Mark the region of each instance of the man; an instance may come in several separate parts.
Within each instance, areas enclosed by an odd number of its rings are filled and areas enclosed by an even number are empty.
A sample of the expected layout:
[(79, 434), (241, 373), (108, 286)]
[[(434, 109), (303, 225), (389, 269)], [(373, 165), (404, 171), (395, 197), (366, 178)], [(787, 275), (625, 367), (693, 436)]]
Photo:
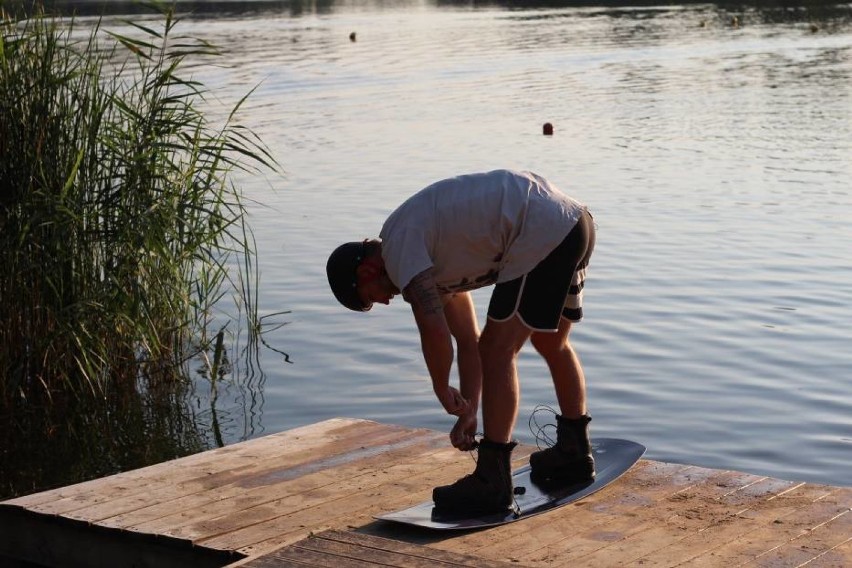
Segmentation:
[[(582, 318), (582, 293), (586, 268), (595, 244), (595, 228), (587, 207), (562, 193), (549, 182), (534, 173), (497, 170), (492, 172), (460, 176), (434, 183), (409, 198), (390, 215), (380, 233), (380, 240), (344, 243), (330, 255), (326, 270), (334, 296), (349, 309), (368, 312), (375, 302), (386, 304), (399, 292), (410, 305), (420, 334), (422, 350), (435, 393), (446, 412), (458, 418), (449, 436), (454, 447), (463, 450), (474, 450), (480, 398), (482, 403), (483, 439), (478, 445), (479, 458), (474, 472), (449, 486), (434, 488), (433, 499), (439, 511), (483, 514), (512, 508), (511, 453), (516, 444), (511, 438), (518, 411), (519, 389), (515, 357), (528, 339), (546, 361), (554, 383), (561, 414), (557, 416), (557, 440), (554, 446), (534, 453), (529, 458), (535, 482), (575, 483), (594, 479), (594, 463), (589, 442), (584, 373), (569, 340), (571, 325)], [(480, 336), (470, 290), (496, 283), (488, 310), (488, 318)], [(455, 338), (460, 391), (449, 384)]]

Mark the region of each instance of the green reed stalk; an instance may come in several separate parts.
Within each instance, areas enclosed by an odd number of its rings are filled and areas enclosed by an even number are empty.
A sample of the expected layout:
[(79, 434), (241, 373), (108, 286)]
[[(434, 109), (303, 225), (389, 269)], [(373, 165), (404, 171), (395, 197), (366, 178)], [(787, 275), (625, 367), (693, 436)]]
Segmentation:
[(205, 90), (202, 84), (182, 77), (181, 68), (187, 58), (215, 56), (217, 51), (203, 41), (174, 35), (176, 20), (167, 9), (158, 28), (135, 25), (134, 38), (104, 33), (96, 26), (84, 41), (73, 41), (74, 23), (40, 15), (20, 20), (2, 13), (0, 47), (0, 397), (5, 401), (64, 391), (99, 393), (112, 382), (135, 383), (141, 375), (172, 377), (197, 346), (206, 344), (214, 308), (231, 288), (251, 305), (253, 273), (243, 274), (235, 255), (251, 258), (254, 250), (239, 191), (228, 177), (235, 169), (278, 168), (254, 134), (236, 123), (234, 115), (245, 99), (238, 102), (224, 126), (214, 128), (199, 109)]

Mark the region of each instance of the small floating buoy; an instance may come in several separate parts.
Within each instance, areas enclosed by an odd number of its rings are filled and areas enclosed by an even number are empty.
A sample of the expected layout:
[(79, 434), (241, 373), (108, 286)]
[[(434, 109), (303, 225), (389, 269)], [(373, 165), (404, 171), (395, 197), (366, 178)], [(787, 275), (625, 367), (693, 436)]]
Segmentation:
[(815, 33), (819, 32), (820, 28), (819, 27), (816, 23), (811, 23), (810, 25), (810, 29), (811, 33)]
[(356, 32), (352, 32), (349, 34), (349, 38), (351, 42), (355, 42), (357, 38), (356, 36)]
[(550, 136), (554, 135), (553, 134), (553, 125), (548, 122), (543, 125), (543, 135)]

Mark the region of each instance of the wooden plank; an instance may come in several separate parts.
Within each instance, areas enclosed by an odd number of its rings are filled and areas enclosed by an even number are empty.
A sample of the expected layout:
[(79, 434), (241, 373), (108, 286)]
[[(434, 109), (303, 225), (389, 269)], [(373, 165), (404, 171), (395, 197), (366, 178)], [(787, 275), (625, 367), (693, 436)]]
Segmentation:
[(230, 565), (228, 568), (234, 568), (248, 566), (251, 568), (304, 568), (312, 565), (292, 559), (273, 557), (275, 556), (269, 555), (255, 559), (251, 559), (249, 563), (242, 564), (244, 563)]
[(434, 437), (436, 433), (426, 430), (387, 429), (319, 445), (312, 451), (300, 451), (295, 455), (273, 456), (256, 459), (256, 464), (228, 477), (221, 477), (214, 483), (182, 483), (160, 488), (156, 495), (156, 506), (152, 511), (152, 496), (146, 493), (131, 495), (103, 502), (70, 512), (66, 516), (114, 527), (126, 528), (176, 513), (184, 517), (192, 511), (199, 511), (203, 505), (214, 503), (227, 506), (229, 510), (246, 508), (270, 498), (276, 487), (286, 486), (288, 481), (307, 479), (312, 472), (332, 470), (335, 466), (350, 465), (358, 466), (364, 457), (383, 452), (392, 446), (404, 446)]
[[(343, 558), (347, 560), (353, 560), (362, 561), (370, 565), (377, 565), (401, 568), (451, 568), (465, 565), (464, 563), (446, 562), (441, 559), (431, 558), (427, 551), (416, 554), (411, 554), (388, 550), (380, 547), (372, 547), (364, 546), (357, 542), (344, 542), (334, 539), (316, 537), (306, 539), (288, 547), (289, 549), (311, 551), (336, 558)], [(419, 547), (425, 551), (426, 547)]]
[(760, 555), (750, 562), (747, 566), (767, 567), (802, 566), (812, 562), (826, 551), (846, 543), (852, 536), (852, 511), (847, 506), (845, 510), (839, 512), (834, 516), (800, 532), (787, 542)]
[(298, 494), (270, 504), (257, 512), (250, 518), (251, 522), (227, 523), (216, 526), (190, 527), (203, 533), (214, 534), (209, 538), (196, 540), (201, 544), (215, 548), (243, 550), (256, 543), (271, 539), (280, 539), (287, 534), (286, 541), (302, 539), (306, 528), (315, 530), (332, 526), (337, 522), (346, 524), (352, 512), (377, 503), (376, 494), (379, 488), (393, 481), (403, 481), (425, 469), (435, 470), (446, 476), (447, 466), (457, 462), (457, 451), (446, 447), (446, 440), (441, 440), (440, 449), (429, 452), (403, 463), (389, 466), (380, 473), (362, 476), (336, 484), (331, 490), (320, 490)]
[[(694, 556), (686, 545), (690, 543), (687, 539), (698, 533), (705, 531), (714, 531), (717, 538), (726, 538), (728, 530), (735, 535), (741, 532), (743, 524), (761, 527), (753, 520), (737, 516), (735, 510), (723, 511), (720, 516), (714, 504), (694, 499), (689, 505), (698, 522), (682, 522), (682, 515), (662, 519), (649, 520), (641, 525), (639, 530), (629, 536), (601, 549), (594, 554), (582, 557), (578, 560), (593, 563), (603, 559), (623, 565), (668, 566), (679, 564)], [(772, 520), (765, 519), (763, 527), (771, 527), (773, 532), (777, 533)], [(816, 518), (824, 518), (825, 514), (833, 515), (832, 510), (820, 510)], [(756, 520), (760, 520), (760, 516), (754, 512), (759, 508), (755, 506), (749, 513)], [(803, 511), (790, 512), (795, 520), (802, 516)], [(699, 535), (697, 539), (699, 552), (705, 549)], [(722, 558), (724, 565), (729, 565), (731, 561), (729, 558)], [(718, 553), (714, 559), (720, 560)]]
[(188, 523), (187, 519), (196, 520), (206, 517), (214, 517), (224, 513), (246, 508), (264, 501), (274, 500), (277, 494), (281, 496), (321, 485), (323, 480), (334, 481), (334, 476), (330, 472), (332, 463), (355, 458), (386, 448), (389, 441), (393, 440), (407, 445), (415, 442), (429, 444), (435, 435), (426, 431), (400, 435), (395, 433), (387, 438), (374, 438), (375, 445), (365, 444), (322, 460), (311, 461), (309, 467), (289, 466), (285, 463), (278, 463), (267, 459), (266, 483), (277, 479), (278, 483), (266, 485), (259, 482), (264, 479), (260, 474), (250, 482), (233, 483), (166, 501), (159, 502), (105, 519), (102, 524), (144, 531), (156, 531), (162, 527), (175, 528)]
[[(696, 566), (718, 566), (720, 561), (734, 565), (742, 565), (774, 550), (800, 535), (848, 510), (852, 491), (816, 485), (806, 484), (792, 491), (781, 494), (767, 503), (776, 514), (766, 516), (761, 523), (733, 538), (718, 541), (701, 555), (690, 560), (690, 564)], [(746, 523), (759, 512), (748, 510), (738, 515), (738, 523)], [(722, 538), (726, 535), (717, 533), (718, 538)]]
[[(433, 440), (441, 439), (444, 446), (446, 435), (431, 431), (406, 429), (362, 421), (348, 421), (349, 425), (342, 425), (347, 435), (335, 437), (339, 439), (350, 438), (347, 448), (360, 443), (356, 451), (361, 453), (359, 457), (374, 450), (369, 443), (364, 443), (365, 434), (382, 432), (386, 439), (380, 440), (385, 442), (389, 439), (412, 438), (424, 439)], [(333, 456), (328, 456), (328, 461), (320, 463), (316, 460), (309, 462), (309, 467), (300, 467), (298, 471), (288, 471), (282, 476), (282, 472), (273, 466), (273, 470), (268, 472), (266, 468), (261, 470), (262, 476), (245, 477), (243, 485), (256, 486), (248, 491), (263, 492), (265, 483), (278, 481), (282, 478), (302, 479), (305, 473), (317, 469), (321, 471), (331, 470), (334, 466), (347, 461), (352, 461), (349, 456), (338, 454)], [(327, 436), (321, 435), (309, 441), (307, 453), (316, 453), (316, 447), (326, 447), (325, 440)], [(145, 494), (148, 498), (156, 502), (161, 502), (165, 492), (156, 491)], [(251, 456), (252, 461), (266, 461), (262, 450)], [(208, 453), (208, 460), (217, 458), (218, 451)], [(176, 467), (182, 464), (181, 460), (177, 460), (171, 464)], [(265, 476), (265, 480), (259, 484), (259, 478)], [(15, 509), (24, 510), (19, 507), (10, 507), (9, 510)], [(341, 427), (340, 421), (336, 421), (337, 427)], [(4, 508), (0, 506), (0, 518)], [(369, 431), (365, 430), (362, 426), (368, 427)], [(371, 469), (368, 464), (367, 473)], [(318, 432), (317, 428), (310, 431)]]
[(23, 505), (17, 500), (1, 504), (24, 506), (31, 510), (47, 514), (74, 514), (81, 520), (90, 520), (83, 510), (103, 504), (124, 499), (148, 502), (153, 498), (168, 499), (182, 491), (188, 493), (213, 488), (225, 483), (239, 479), (276, 458), (289, 457), (283, 463), (294, 464), (330, 454), (354, 443), (360, 437), (388, 430), (387, 426), (365, 421), (330, 422), (316, 428), (301, 429), (292, 436), (292, 431), (242, 443), (236, 450), (225, 452), (229, 447), (210, 451), (135, 471), (124, 473), (33, 496), (39, 502), (32, 504), (25, 500)]
[(132, 528), (141, 532), (156, 532), (199, 542), (214, 539), (218, 536), (255, 527), (263, 522), (328, 502), (332, 502), (364, 487), (371, 487), (380, 477), (376, 472), (382, 465), (397, 459), (406, 460), (429, 455), (439, 445), (446, 445), (445, 441), (434, 433), (425, 433), (413, 438), (409, 444), (388, 447), (388, 451), (338, 467), (320, 471), (266, 488), (267, 494), (262, 490), (252, 493), (244, 504), (236, 505), (243, 498), (226, 499), (224, 507), (216, 504), (186, 511), (186, 513), (164, 518)]
[[(430, 498), (432, 488), (437, 485), (450, 483), (471, 471), (472, 461), (456, 450), (444, 446), (437, 453), (424, 457), (421, 463), (395, 464), (382, 472), (388, 476), (375, 486), (348, 496), (332, 503), (323, 504), (274, 521), (263, 527), (263, 532), (252, 536), (264, 536), (263, 539), (238, 549), (243, 554), (250, 555), (263, 554), (304, 537), (298, 530), (292, 530), (292, 526), (313, 526), (315, 530), (340, 527), (361, 527), (370, 524), (370, 532), (379, 536), (397, 537), (401, 530), (400, 526), (381, 522), (374, 522), (372, 516), (379, 513), (404, 508)], [(417, 535), (431, 543), (435, 534), (440, 534), (439, 539), (457, 538), (458, 534), (425, 532), (406, 534), (410, 542), (418, 542)], [(515, 453), (518, 459), (517, 466), (526, 461), (530, 447), (520, 448)], [(291, 525), (289, 529), (284, 523)]]
[[(852, 565), (852, 489), (784, 481), (760, 476), (642, 460), (616, 483), (577, 503), (519, 522), (487, 530), (462, 533), (408, 530), (398, 525), (376, 521), (371, 516), (427, 500), (434, 486), (451, 483), (474, 468), (474, 459), (449, 447), (445, 433), (392, 426), (361, 420), (339, 419), (272, 435), (132, 472), (0, 503), (0, 553), (70, 565), (96, 565), (108, 556), (112, 566), (126, 564), (128, 551), (138, 566), (197, 565), (240, 554), (251, 556), (237, 564), (255, 567), (325, 565), (334, 566), (493, 566), (503, 562), (541, 566), (717, 566), (721, 565), (837, 567)], [(520, 445), (514, 454), (516, 467), (524, 464), (532, 448)], [(308, 537), (314, 531), (355, 528), (358, 532), (336, 530)]]
[(825, 551), (807, 564), (807, 568), (847, 568), (852, 565), (852, 535), (846, 541), (837, 546)]
[[(589, 530), (570, 533), (570, 538), (564, 538), (519, 558), (523, 561), (539, 561), (549, 558), (559, 558), (566, 562), (615, 565), (622, 565), (684, 538), (690, 531), (704, 527), (725, 515), (725, 507), (717, 502), (717, 498), (738, 487), (744, 487), (764, 478), (736, 472), (711, 470), (711, 474), (704, 477), (701, 482), (678, 490), (661, 500), (653, 506), (634, 511), (631, 515), (620, 514), (613, 516), (604, 527), (597, 526)], [(685, 506), (694, 507), (697, 502), (701, 504), (700, 513), (682, 514)]]
[(460, 567), (481, 568), (504, 568), (512, 565), (448, 552), (359, 533), (332, 530), (316, 534), (262, 557), (241, 563), (241, 567), (258, 568), (272, 568), (278, 566), (277, 561), (285, 561), (282, 565), (299, 566), (306, 565), (331, 568), (350, 566), (361, 568), (380, 566), (403, 568), (456, 568)]
[[(644, 556), (637, 558), (643, 565), (666, 566), (681, 564), (701, 555), (718, 543), (726, 539), (735, 538), (768, 522), (777, 516), (777, 512), (772, 505), (772, 498), (783, 492), (791, 490), (795, 485), (791, 482), (766, 478), (729, 493), (725, 494), (710, 502), (683, 502), (683, 508), (671, 510), (672, 517), (665, 521), (674, 526), (683, 517), (697, 519), (694, 523), (683, 522), (678, 524), (681, 533)], [(748, 517), (743, 516), (745, 512), (749, 513)]]
[(591, 529), (616, 517), (632, 514), (636, 509), (650, 505), (662, 497), (667, 496), (686, 486), (696, 483), (696, 468), (672, 464), (659, 464), (642, 460), (618, 481), (617, 488), (609, 487), (567, 508), (560, 509), (525, 521), (524, 526), (517, 524), (507, 526), (486, 541), (477, 538), (473, 535), (469, 535), (471, 549), (486, 547), (514, 558), (518, 558), (561, 540), (567, 536)]
[(635, 523), (636, 511), (649, 507), (687, 487), (691, 486), (719, 472), (675, 464), (663, 464), (642, 460), (615, 484), (579, 502), (524, 521), (500, 527), (497, 531), (483, 535), (471, 533), (438, 545), (449, 547), (460, 552), (471, 553), (487, 548), (492, 557), (518, 559), (525, 558), (549, 546), (553, 546), (568, 538), (587, 532), (596, 533), (594, 544), (598, 546), (597, 533), (607, 534), (608, 529), (601, 526), (623, 518), (628, 527)]
[[(375, 568), (376, 564), (358, 559), (337, 557), (298, 547), (286, 547), (280, 551), (273, 553), (269, 556), (270, 559), (287, 561), (287, 565), (296, 566), (309, 566), (317, 568)], [(265, 565), (271, 567), (278, 565), (274, 563), (270, 563)]]
[(587, 558), (591, 560), (602, 557), (613, 558), (624, 564), (660, 554), (660, 551), (679, 544), (682, 540), (690, 535), (727, 520), (731, 517), (732, 510), (723, 500), (731, 494), (728, 489), (743, 490), (764, 482), (765, 478), (732, 472), (728, 481), (721, 483), (711, 483), (698, 487), (699, 491), (691, 491), (687, 494), (677, 494), (678, 499), (671, 499), (667, 506), (659, 509), (648, 518), (639, 520), (635, 529), (622, 539), (617, 540), (598, 550)]
[[(777, 530), (777, 526), (784, 518), (800, 513), (804, 507), (825, 496), (823, 488), (801, 483), (781, 491), (768, 493), (742, 509), (738, 506), (731, 508), (728, 515), (689, 535), (671, 546), (654, 552), (653, 558), (645, 558), (646, 563), (653, 565), (666, 565), (680, 563), (688, 563), (692, 565), (716, 565), (720, 562), (727, 564), (737, 561), (735, 549), (732, 544), (743, 538), (757, 539), (764, 542)], [(769, 480), (761, 484), (765, 488), (784, 487), (777, 480)]]
[(475, 556), (458, 554), (429, 547), (407, 543), (392, 539), (380, 537), (360, 532), (338, 531), (327, 531), (315, 536), (337, 541), (360, 545), (366, 547), (391, 551), (413, 557), (418, 557), (450, 564), (484, 568), (498, 568), (516, 565), (482, 559)]

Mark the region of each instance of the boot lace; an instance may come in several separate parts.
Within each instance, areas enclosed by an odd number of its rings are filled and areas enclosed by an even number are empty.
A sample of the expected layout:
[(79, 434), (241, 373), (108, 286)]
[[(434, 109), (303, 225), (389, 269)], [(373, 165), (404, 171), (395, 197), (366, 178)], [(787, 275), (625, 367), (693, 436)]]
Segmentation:
[(530, 416), (528, 424), (530, 431), (534, 437), (538, 449), (541, 450), (552, 447), (556, 444), (556, 439), (555, 435), (557, 427), (556, 420), (557, 412), (551, 407), (547, 405), (537, 405), (533, 410)]

